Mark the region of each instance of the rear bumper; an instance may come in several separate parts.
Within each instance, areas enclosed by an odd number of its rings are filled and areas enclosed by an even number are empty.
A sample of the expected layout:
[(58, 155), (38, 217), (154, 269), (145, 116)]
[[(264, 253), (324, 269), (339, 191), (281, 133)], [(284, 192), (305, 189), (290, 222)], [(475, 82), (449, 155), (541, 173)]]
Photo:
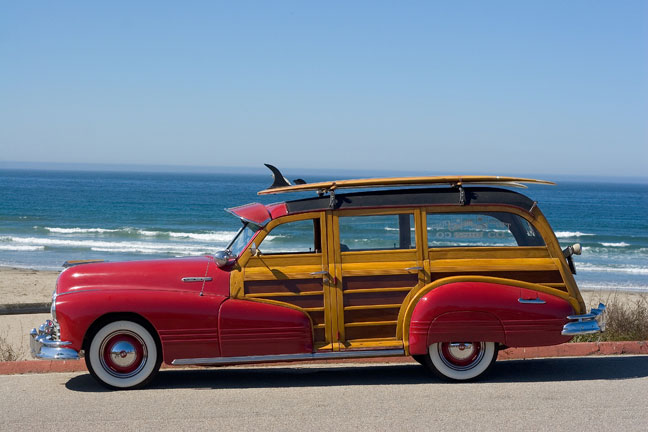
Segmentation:
[(597, 308), (592, 308), (590, 313), (579, 315), (572, 315), (566, 318), (572, 320), (563, 326), (562, 335), (571, 336), (599, 333), (605, 331), (605, 328), (607, 316), (606, 306), (602, 303), (600, 303)]
[(58, 360), (75, 360), (80, 358), (79, 353), (75, 350), (67, 347), (71, 342), (56, 340), (56, 329), (55, 325), (50, 319), (43, 324), (37, 329), (33, 328), (30, 332), (30, 347), (32, 356), (39, 359)]

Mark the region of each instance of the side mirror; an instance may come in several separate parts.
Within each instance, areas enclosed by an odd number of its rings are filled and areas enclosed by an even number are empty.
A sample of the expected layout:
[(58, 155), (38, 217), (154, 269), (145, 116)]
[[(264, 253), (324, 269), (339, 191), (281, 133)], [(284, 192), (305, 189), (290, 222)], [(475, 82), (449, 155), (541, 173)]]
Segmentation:
[(233, 256), (230, 250), (225, 250), (214, 253), (214, 260), (218, 267), (222, 269), (225, 269), (232, 266), (236, 261), (236, 257)]
[(250, 250), (251, 256), (256, 256), (259, 252), (259, 251), (255, 243), (253, 241), (249, 248)]

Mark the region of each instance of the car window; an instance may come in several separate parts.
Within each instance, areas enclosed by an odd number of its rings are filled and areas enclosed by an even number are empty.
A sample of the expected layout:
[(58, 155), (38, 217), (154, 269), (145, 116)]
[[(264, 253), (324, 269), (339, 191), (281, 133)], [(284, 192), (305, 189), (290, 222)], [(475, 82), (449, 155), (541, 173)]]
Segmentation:
[(414, 218), (413, 214), (397, 214), (393, 215), (377, 215), (359, 216), (339, 217), (340, 246), (341, 252), (369, 250), (411, 249), (416, 247)]
[(289, 222), (274, 227), (259, 246), (259, 250), (265, 255), (274, 254), (301, 253), (316, 253), (321, 252), (320, 218)]
[(544, 242), (537, 230), (525, 219), (512, 213), (496, 212), (482, 213), (427, 213), (428, 247), (446, 247), (471, 246), (475, 247), (502, 246), (543, 246)]

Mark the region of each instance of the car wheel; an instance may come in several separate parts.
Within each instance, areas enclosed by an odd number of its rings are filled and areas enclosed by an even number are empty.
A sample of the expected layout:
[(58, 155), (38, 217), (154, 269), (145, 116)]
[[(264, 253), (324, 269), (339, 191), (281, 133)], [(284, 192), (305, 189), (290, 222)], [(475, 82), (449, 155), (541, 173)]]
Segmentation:
[(103, 326), (93, 335), (86, 357), (86, 364), (92, 376), (105, 386), (112, 389), (131, 389), (144, 386), (151, 381), (159, 369), (161, 362), (161, 356), (158, 351), (155, 339), (147, 329), (140, 324), (130, 321), (114, 321)]
[(428, 351), (428, 356), (426, 356), (426, 364), (430, 370), (439, 376), (445, 379), (455, 381), (462, 381), (474, 379), (486, 372), (494, 362), (497, 356), (496, 342), (441, 342), (430, 344)]

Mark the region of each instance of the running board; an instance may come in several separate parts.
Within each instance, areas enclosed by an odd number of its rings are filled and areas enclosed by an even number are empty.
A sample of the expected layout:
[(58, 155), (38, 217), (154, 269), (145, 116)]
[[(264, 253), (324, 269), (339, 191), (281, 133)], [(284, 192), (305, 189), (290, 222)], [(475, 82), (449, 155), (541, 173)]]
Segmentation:
[(379, 350), (355, 351), (333, 352), (326, 352), (291, 354), (251, 356), (225, 357), (182, 359), (177, 359), (172, 361), (171, 365), (212, 365), (235, 364), (262, 363), (270, 362), (299, 361), (333, 359), (362, 358), (379, 357), (405, 356), (404, 349), (393, 349), (391, 350)]

